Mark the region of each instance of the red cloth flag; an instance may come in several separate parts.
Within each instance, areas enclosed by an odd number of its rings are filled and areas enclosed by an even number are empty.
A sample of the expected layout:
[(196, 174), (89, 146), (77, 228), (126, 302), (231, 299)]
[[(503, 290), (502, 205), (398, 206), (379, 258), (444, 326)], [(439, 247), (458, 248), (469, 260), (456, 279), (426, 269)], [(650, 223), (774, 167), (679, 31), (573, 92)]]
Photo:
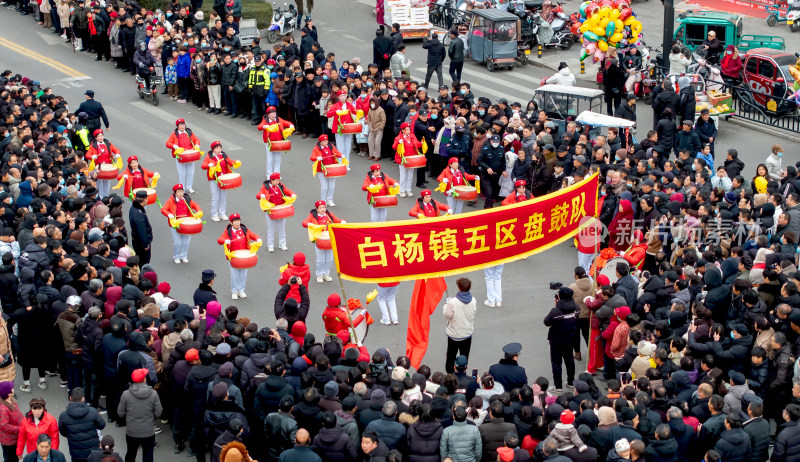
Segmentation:
[(446, 283), (443, 277), (420, 279), (416, 280), (411, 299), (408, 324), (406, 354), (410, 359), (412, 367), (419, 368), (424, 357), (429, 343), (430, 317), (436, 308), (447, 288)]

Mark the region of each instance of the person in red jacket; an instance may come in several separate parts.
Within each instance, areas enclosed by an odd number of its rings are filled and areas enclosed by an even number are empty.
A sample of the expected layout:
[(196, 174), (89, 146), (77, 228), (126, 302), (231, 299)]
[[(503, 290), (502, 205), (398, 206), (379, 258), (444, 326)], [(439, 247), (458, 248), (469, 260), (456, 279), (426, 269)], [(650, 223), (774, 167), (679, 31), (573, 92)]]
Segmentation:
[(633, 238), (630, 247), (625, 252), (623, 256), (632, 268), (640, 269), (645, 259), (648, 246), (641, 231), (637, 229), (633, 231)]
[[(332, 131), (335, 135), (336, 146), (344, 155), (349, 162), (352, 143), (353, 135), (339, 133), (339, 125), (342, 124), (354, 123), (357, 110), (354, 104), (346, 102), (348, 94), (346, 90), (342, 89), (337, 94), (338, 102), (332, 105), (327, 111), (326, 116), (333, 119)], [(351, 170), (349, 164), (347, 170)]]
[(357, 326), (365, 319), (363, 314), (355, 318), (351, 319), (345, 311), (347, 307), (341, 307), (341, 300), (338, 294), (332, 293), (327, 300), (327, 305), (322, 314), (322, 318), (324, 323), (327, 335), (335, 336), (339, 331), (344, 330), (348, 332), (351, 327)]
[[(281, 205), (286, 202), (284, 197), (292, 197), (296, 198), (296, 194), (282, 183), (280, 173), (275, 172), (270, 175), (268, 180), (264, 181), (256, 199), (265, 199), (269, 202), (275, 205)], [(265, 213), (268, 233), (267, 236), (267, 248), (269, 253), (274, 253), (274, 248), (273, 246), (274, 240), (275, 229), (277, 226), (279, 238), (279, 248), (284, 251), (288, 250), (286, 243), (285, 222), (286, 218), (274, 219), (269, 213)]]
[[(211, 206), (212, 221), (227, 220), (226, 210), (227, 190), (220, 189), (216, 180), (218, 176), (230, 173), (232, 173), (232, 168), (238, 167), (238, 162), (230, 158), (222, 149), (221, 143), (218, 141), (211, 142), (211, 149), (206, 155), (201, 166), (202, 169), (207, 171), (207, 177), (210, 186), (212, 199)], [(219, 166), (219, 171), (215, 168)]]
[[(315, 208), (311, 210), (308, 216), (302, 223), (303, 227), (308, 228), (310, 224), (318, 225), (327, 226), (332, 223), (345, 223), (345, 220), (339, 219), (329, 211), (327, 211), (327, 207), (324, 201), (316, 201)], [(318, 283), (329, 282), (333, 280), (330, 274), (331, 267), (333, 262), (333, 253), (332, 249), (320, 249), (319, 245), (315, 241), (316, 247), (316, 279)]]
[[(376, 163), (370, 167), (370, 171), (367, 174), (362, 185), (362, 190), (367, 192), (367, 201), (370, 206), (371, 222), (385, 222), (389, 211), (385, 208), (375, 208), (373, 205), (373, 197), (388, 196), (390, 186), (399, 184), (397, 181), (382, 173), (380, 164)], [(368, 189), (374, 185), (378, 187), (375, 193)]]
[[(342, 153), (334, 146), (329, 144), (328, 136), (323, 134), (318, 138), (318, 142), (313, 149), (310, 159), (313, 162), (320, 161), (322, 165), (331, 165), (340, 163), (340, 159), (344, 157)], [(335, 188), (335, 178), (329, 178), (318, 172), (318, 176), (320, 180), (321, 190), (321, 200), (325, 202), (331, 207), (335, 206), (333, 199)]]
[(41, 398), (33, 398), (30, 402), (30, 409), (21, 423), (19, 433), (16, 450), (16, 456), (21, 456), (25, 453), (32, 453), (36, 452), (37, 439), (40, 434), (47, 434), (51, 439), (52, 449), (58, 449), (60, 439), (58, 425), (55, 417), (46, 411), (46, 402)]
[(177, 119), (175, 123), (176, 127), (166, 142), (166, 147), (171, 150), (171, 154), (176, 160), (176, 166), (178, 174), (178, 182), (186, 186), (186, 191), (191, 194), (195, 193), (191, 186), (193, 186), (194, 170), (193, 163), (182, 163), (178, 161), (179, 153), (179, 149), (185, 150), (200, 150), (200, 144), (199, 139), (193, 134), (191, 129), (187, 128), (184, 119)]
[(460, 166), (459, 161), (457, 157), (451, 157), (448, 162), (448, 167), (444, 169), (437, 179), (441, 183), (445, 183), (445, 194), (447, 199), (447, 203), (450, 209), (452, 209), (454, 214), (462, 213), (464, 201), (454, 198), (451, 190), (455, 186), (463, 186), (468, 185), (466, 180), (475, 181), (476, 175), (467, 173), (462, 166)]
[(423, 190), (421, 193), (421, 197), (417, 199), (414, 207), (409, 212), (409, 216), (417, 218), (433, 217), (437, 217), (447, 213), (452, 213), (452, 210), (446, 205), (432, 199), (432, 194), (430, 190)]
[(141, 167), (137, 156), (129, 156), (127, 160), (128, 167), (121, 173), (117, 177), (118, 180), (124, 180), (123, 190), (126, 197), (129, 197), (132, 190), (143, 188), (150, 188), (152, 179), (157, 174)]
[[(184, 185), (178, 183), (172, 187), (173, 194), (167, 200), (161, 210), (162, 215), (166, 216), (170, 220), (188, 217), (195, 217), (201, 210), (198, 204), (191, 199), (185, 192)], [(188, 263), (188, 251), (191, 240), (191, 235), (179, 233), (170, 222), (170, 227), (174, 243), (173, 248), (173, 259), (175, 264), (184, 263)]]
[[(310, 267), (305, 263), (306, 259), (305, 253), (300, 252), (296, 252), (291, 263), (287, 263), (286, 268), (281, 274), (278, 283), (282, 286), (288, 283), (292, 277), (299, 277), (303, 285), (307, 287), (310, 280)], [(287, 296), (293, 298), (299, 303), (301, 302), (301, 298), (298, 286), (293, 284)]]
[(600, 247), (603, 240), (603, 226), (600, 220), (587, 217), (581, 221), (592, 219), (592, 223), (580, 231), (576, 239), (578, 254), (578, 265), (584, 268), (590, 274), (591, 266), (596, 254), (600, 251)]
[[(85, 157), (87, 162), (93, 160), (95, 164), (95, 168), (99, 170), (101, 164), (113, 164), (120, 155), (120, 150), (109, 141), (104, 139), (104, 132), (100, 129), (96, 129), (93, 133), (95, 140), (91, 142), (89, 149)], [(105, 180), (100, 179), (96, 180), (98, 192), (98, 198), (101, 199), (109, 195), (111, 187), (112, 180)]]
[(515, 191), (507, 196), (502, 202), (501, 205), (510, 205), (516, 203), (523, 202), (532, 198), (531, 192), (526, 191), (526, 180), (517, 180), (515, 183)]
[[(261, 238), (241, 223), (241, 219), (239, 213), (233, 213), (230, 217), (230, 223), (217, 240), (218, 244), (223, 245), (227, 245), (230, 252), (241, 250), (248, 250), (253, 242), (261, 243)], [(235, 268), (231, 267), (231, 284), (232, 300), (242, 299), (246, 298), (245, 288), (248, 270)]]
[[(270, 106), (267, 110), (266, 114), (256, 129), (263, 132), (263, 140), (266, 145), (266, 176), (268, 177), (274, 172), (280, 173), (281, 155), (281, 151), (272, 152), (270, 149), (270, 143), (276, 141), (282, 141), (285, 139), (283, 133), (286, 129), (294, 129), (294, 125), (289, 122), (277, 117), (277, 111), (274, 106)], [(303, 133), (302, 138), (304, 139), (309, 136)]]
[(726, 48), (723, 58), (720, 62), (721, 68), (721, 74), (726, 78), (736, 81), (740, 80), (743, 64), (737, 48), (730, 43)]
[[(396, 137), (392, 146), (396, 153), (394, 158), (395, 163), (399, 164), (399, 173), (400, 197), (413, 197), (412, 190), (412, 181), (414, 174), (413, 169), (406, 168), (403, 164), (404, 156), (416, 155), (422, 148), (422, 144), (415, 136), (408, 121), (401, 124), (401, 131)], [(397, 149), (402, 146), (402, 150)]]

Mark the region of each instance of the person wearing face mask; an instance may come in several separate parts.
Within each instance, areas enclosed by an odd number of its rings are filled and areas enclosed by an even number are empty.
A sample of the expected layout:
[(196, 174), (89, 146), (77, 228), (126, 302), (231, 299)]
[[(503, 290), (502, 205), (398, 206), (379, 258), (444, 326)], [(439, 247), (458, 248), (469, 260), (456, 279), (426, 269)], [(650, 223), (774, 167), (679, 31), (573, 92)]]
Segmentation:
[(179, 92), (180, 94), (177, 102), (183, 104), (187, 103), (190, 94), (191, 76), (192, 59), (189, 53), (189, 49), (186, 45), (182, 45), (179, 50), (179, 55), (176, 66), (178, 80)]
[(369, 111), (366, 117), (369, 128), (368, 147), (369, 151), (368, 158), (376, 161), (380, 160), (381, 154), (381, 145), (387, 120), (386, 113), (379, 103), (378, 98), (370, 98), (369, 105)]
[(239, 57), (237, 63), (237, 74), (233, 89), (236, 109), (231, 118), (241, 117), (246, 118), (251, 110), (251, 98), (250, 93), (248, 90), (248, 83), (250, 71), (248, 61), (243, 57)]
[(784, 174), (782, 166), (782, 157), (784, 149), (778, 143), (772, 146), (770, 154), (765, 161), (765, 164), (767, 168), (769, 179), (780, 182)]
[[(347, 90), (341, 89), (337, 94), (338, 102), (332, 105), (328, 110), (326, 116), (333, 119), (332, 130), (335, 134), (336, 146), (349, 162), (349, 160), (352, 144), (353, 134), (340, 134), (340, 124), (346, 124), (353, 123), (357, 114), (355, 106), (351, 103), (347, 103)], [(347, 170), (350, 171), (350, 166), (348, 165)]]
[(281, 151), (271, 151), (271, 143), (277, 141), (282, 141), (288, 138), (294, 129), (294, 125), (278, 117), (276, 107), (270, 106), (267, 110), (267, 114), (258, 126), (258, 130), (263, 132), (263, 140), (266, 145), (266, 176), (269, 177), (274, 173), (280, 173), (281, 157)]
[(149, 89), (151, 80), (152, 68), (156, 65), (156, 61), (148, 49), (145, 42), (140, 42), (132, 60), (137, 70), (138, 76), (144, 79), (146, 87), (145, 88)]
[(483, 146), (478, 157), (477, 162), (481, 170), (481, 181), (484, 186), (485, 201), (484, 206), (485, 209), (492, 208), (499, 190), (499, 179), (504, 167), (505, 157), (504, 149), (501, 145), (501, 139), (499, 135), (495, 134), (490, 137), (489, 142)]
[(251, 125), (258, 125), (265, 115), (265, 95), (270, 89), (270, 72), (264, 64), (261, 56), (255, 56), (254, 61), (255, 65), (249, 69), (248, 73), (247, 88), (249, 88), (252, 96), (253, 119), (251, 121)]

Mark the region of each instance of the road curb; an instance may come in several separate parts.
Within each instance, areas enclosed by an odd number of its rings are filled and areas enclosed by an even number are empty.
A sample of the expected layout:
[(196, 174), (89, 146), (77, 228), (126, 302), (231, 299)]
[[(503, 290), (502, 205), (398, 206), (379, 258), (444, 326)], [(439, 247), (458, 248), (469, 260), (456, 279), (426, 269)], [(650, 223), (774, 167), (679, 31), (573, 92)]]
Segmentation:
[(734, 116), (725, 120), (729, 123), (778, 137), (797, 143), (800, 143), (800, 135), (782, 130), (776, 129), (767, 125), (761, 124), (738, 118)]

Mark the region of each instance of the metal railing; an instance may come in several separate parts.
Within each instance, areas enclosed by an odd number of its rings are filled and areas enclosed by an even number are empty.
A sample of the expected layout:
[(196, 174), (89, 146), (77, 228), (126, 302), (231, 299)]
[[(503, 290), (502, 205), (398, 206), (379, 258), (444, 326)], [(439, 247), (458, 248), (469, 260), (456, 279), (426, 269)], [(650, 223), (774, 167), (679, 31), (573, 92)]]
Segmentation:
[[(800, 111), (796, 101), (776, 97), (771, 94), (752, 90), (751, 88), (743, 86), (726, 85), (727, 89), (733, 96), (733, 113), (727, 117), (734, 117), (765, 125), (795, 134), (800, 134)], [(758, 99), (766, 100), (766, 104), (760, 103)]]
[(429, 19), (433, 26), (447, 30), (449, 30), (459, 24), (468, 24), (472, 14), (468, 11), (459, 10), (459, 9), (444, 5), (439, 5), (434, 3), (430, 6)]

